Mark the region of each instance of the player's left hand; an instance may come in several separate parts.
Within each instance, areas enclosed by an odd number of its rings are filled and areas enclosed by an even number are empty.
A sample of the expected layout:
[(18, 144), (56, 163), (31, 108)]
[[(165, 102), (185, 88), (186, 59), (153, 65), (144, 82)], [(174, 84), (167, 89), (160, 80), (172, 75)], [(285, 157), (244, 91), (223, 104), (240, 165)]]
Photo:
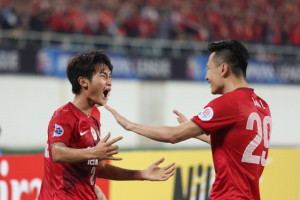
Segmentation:
[(187, 118), (180, 112), (176, 110), (173, 110), (173, 113), (177, 115), (177, 120), (180, 124), (187, 121)]
[(168, 165), (163, 167), (162, 167), (157, 166), (163, 162), (166, 159), (162, 158), (157, 161), (151, 164), (147, 169), (143, 170), (144, 176), (146, 180), (157, 181), (163, 181), (167, 180), (172, 176), (175, 174), (175, 163), (172, 163)]

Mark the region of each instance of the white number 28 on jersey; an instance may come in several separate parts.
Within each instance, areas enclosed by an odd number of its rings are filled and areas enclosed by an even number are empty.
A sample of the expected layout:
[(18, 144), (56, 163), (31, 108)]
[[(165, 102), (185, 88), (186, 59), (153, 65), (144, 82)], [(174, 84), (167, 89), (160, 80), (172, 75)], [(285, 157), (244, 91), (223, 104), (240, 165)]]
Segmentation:
[[(265, 116), (262, 120), (260, 117), (256, 112), (254, 112), (249, 115), (247, 122), (246, 129), (249, 130), (253, 130), (254, 128), (254, 124), (256, 121), (257, 125), (257, 134), (254, 138), (247, 146), (243, 154), (242, 158), (242, 162), (245, 162), (255, 164), (260, 164), (265, 167), (266, 161), (266, 152), (262, 150), (262, 154), (261, 156), (255, 155), (253, 155), (254, 150), (258, 147), (262, 140), (263, 140), (264, 147), (267, 148), (269, 147), (269, 136), (272, 124), (270, 116)], [(268, 124), (270, 127), (270, 129), (268, 129)]]

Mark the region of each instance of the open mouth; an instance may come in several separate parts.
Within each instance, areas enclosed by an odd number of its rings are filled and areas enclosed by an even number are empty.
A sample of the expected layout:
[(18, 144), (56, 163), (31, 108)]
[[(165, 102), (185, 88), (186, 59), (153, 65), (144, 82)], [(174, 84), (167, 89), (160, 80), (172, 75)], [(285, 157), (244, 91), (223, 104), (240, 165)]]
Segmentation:
[(105, 89), (103, 92), (103, 97), (107, 98), (109, 95), (110, 89)]

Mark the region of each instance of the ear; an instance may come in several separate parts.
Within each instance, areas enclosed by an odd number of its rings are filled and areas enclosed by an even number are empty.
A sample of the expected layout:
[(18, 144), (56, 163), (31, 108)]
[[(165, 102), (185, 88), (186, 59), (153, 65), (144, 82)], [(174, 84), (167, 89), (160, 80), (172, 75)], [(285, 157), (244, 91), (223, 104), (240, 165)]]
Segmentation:
[(82, 76), (78, 77), (78, 82), (81, 87), (87, 89), (88, 87), (88, 79), (85, 77)]
[(224, 63), (221, 65), (221, 75), (226, 78), (226, 77), (230, 75), (230, 70), (231, 70), (228, 64)]

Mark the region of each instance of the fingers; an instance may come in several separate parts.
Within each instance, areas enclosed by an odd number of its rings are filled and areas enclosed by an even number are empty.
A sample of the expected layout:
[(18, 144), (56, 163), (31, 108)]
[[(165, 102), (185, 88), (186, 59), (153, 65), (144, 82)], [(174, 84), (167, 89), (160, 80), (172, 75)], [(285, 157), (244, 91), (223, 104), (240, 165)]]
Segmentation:
[(108, 149), (108, 151), (113, 151), (118, 150), (119, 147), (117, 146), (110, 146)]
[(112, 139), (106, 143), (109, 145), (111, 145), (124, 138), (122, 137), (124, 136), (120, 136), (118, 137), (117, 137), (113, 139)]
[(171, 175), (171, 176), (175, 174), (175, 166), (173, 166), (173, 167), (165, 171), (165, 172), (167, 175)]
[(122, 160), (122, 158), (116, 157), (112, 157), (115, 155), (119, 153), (118, 150), (118, 146), (114, 146), (110, 148), (110, 149), (106, 154), (105, 160)]
[(110, 156), (112, 157), (107, 157), (106, 161), (107, 160), (113, 160), (118, 161), (122, 160), (122, 158), (114, 157)]
[(107, 160), (122, 160), (122, 158), (116, 157), (112, 157), (115, 155), (119, 153), (118, 150), (118, 146), (111, 146), (107, 151), (104, 159)]
[(187, 119), (183, 114), (176, 110), (173, 110), (173, 113), (177, 115), (177, 120), (179, 123), (183, 123), (183, 122), (187, 121)]
[(175, 174), (175, 170), (173, 170), (173, 171), (165, 176), (163, 176), (163, 180), (167, 180)]
[(108, 134), (100, 141), (105, 142), (111, 137), (109, 136), (111, 135), (109, 131)]
[(153, 163), (153, 164), (157, 166), (162, 163), (165, 159), (166, 158), (162, 158), (157, 161)]
[(174, 109), (173, 112), (175, 114), (178, 116), (183, 116), (181, 115), (183, 114), (178, 111)]
[(175, 172), (176, 167), (175, 169), (175, 163), (172, 163), (163, 168), (165, 169), (163, 178), (165, 179), (163, 180), (166, 180), (173, 176), (174, 175), (176, 171)]
[(174, 168), (175, 170), (175, 162), (172, 163), (164, 167), (162, 167), (166, 170), (171, 169), (169, 168)]
[(103, 106), (110, 112), (114, 115), (116, 114), (116, 111), (112, 108), (106, 104)]

